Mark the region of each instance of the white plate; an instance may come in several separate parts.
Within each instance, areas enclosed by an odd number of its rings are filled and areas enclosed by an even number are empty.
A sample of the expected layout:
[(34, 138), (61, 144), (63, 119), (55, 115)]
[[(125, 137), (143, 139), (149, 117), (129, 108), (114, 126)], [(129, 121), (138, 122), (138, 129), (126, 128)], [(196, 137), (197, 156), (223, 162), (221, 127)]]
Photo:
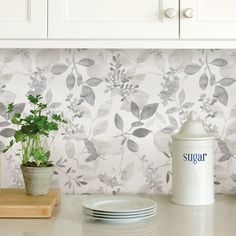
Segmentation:
[(84, 212), (84, 214), (89, 216), (103, 218), (128, 218), (126, 219), (131, 218), (144, 217), (150, 215), (158, 213), (155, 211), (150, 211), (152, 212), (144, 213), (137, 214), (127, 215), (110, 215), (100, 214)]
[(83, 213), (86, 214), (91, 214), (89, 215), (95, 214), (99, 215), (103, 216), (101, 215), (108, 216), (130, 216), (140, 214), (145, 214), (155, 212), (157, 211), (156, 207), (149, 210), (140, 211), (130, 212), (111, 212), (97, 211), (91, 210), (83, 207)]
[(128, 196), (117, 196), (111, 195), (113, 196), (96, 196), (92, 197), (83, 203), (83, 207), (87, 208), (88, 209), (101, 212), (112, 213), (118, 213), (135, 212), (148, 210), (152, 209), (156, 207), (156, 202), (152, 200), (144, 198)]
[(86, 216), (91, 218), (91, 219), (103, 221), (118, 222), (125, 223), (141, 220), (150, 218), (156, 215), (156, 212), (155, 214), (151, 214), (146, 216), (139, 217), (127, 218), (108, 218), (102, 217), (88, 216)]

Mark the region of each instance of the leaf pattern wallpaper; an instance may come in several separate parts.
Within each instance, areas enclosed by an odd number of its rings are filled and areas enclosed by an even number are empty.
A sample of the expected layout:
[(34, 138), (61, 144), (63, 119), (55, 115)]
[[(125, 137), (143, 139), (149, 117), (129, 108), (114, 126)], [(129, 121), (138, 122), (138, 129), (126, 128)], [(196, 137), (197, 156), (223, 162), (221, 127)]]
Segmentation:
[[(171, 135), (177, 132), (185, 121), (192, 110), (197, 111), (207, 131), (215, 135), (215, 191), (225, 193), (236, 193), (236, 50), (97, 50), (93, 49), (35, 50), (12, 49), (10, 50), (0, 50), (0, 151), (7, 145), (14, 133), (14, 127), (10, 123), (10, 117), (6, 113), (6, 106), (13, 101), (16, 105), (15, 111), (26, 113), (30, 110), (25, 98), (29, 94), (42, 94), (48, 105), (47, 113), (60, 113), (67, 121), (66, 125), (61, 126), (59, 132), (48, 141), (52, 151), (52, 159), (56, 166), (54, 176), (53, 185), (58, 186), (66, 193), (99, 193), (103, 194), (136, 193), (142, 192), (152, 194), (158, 193), (167, 194), (171, 192), (172, 173), (171, 144)], [(22, 187), (23, 183), (19, 167), (20, 157), (16, 156), (18, 147), (1, 156), (1, 178), (3, 187)]]

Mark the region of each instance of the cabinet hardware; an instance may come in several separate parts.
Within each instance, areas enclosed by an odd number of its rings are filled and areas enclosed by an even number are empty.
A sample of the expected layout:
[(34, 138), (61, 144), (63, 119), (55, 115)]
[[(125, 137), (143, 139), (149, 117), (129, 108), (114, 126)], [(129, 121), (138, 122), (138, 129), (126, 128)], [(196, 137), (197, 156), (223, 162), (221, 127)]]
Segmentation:
[(165, 10), (165, 14), (167, 16), (165, 17), (172, 18), (176, 17), (177, 13), (176, 10), (172, 8), (167, 8), (169, 9)]
[(184, 10), (184, 16), (187, 18), (193, 18), (194, 14), (194, 10), (192, 8), (188, 8)]

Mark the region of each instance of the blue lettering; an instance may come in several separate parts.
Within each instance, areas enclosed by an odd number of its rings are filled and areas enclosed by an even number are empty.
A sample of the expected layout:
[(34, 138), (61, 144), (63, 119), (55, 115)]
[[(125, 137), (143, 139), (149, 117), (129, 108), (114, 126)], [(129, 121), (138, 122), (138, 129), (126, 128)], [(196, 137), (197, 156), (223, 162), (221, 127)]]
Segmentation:
[(199, 162), (204, 162), (206, 157), (207, 157), (207, 153), (184, 153), (183, 156), (183, 161), (188, 161), (194, 163), (192, 164), (197, 164)]

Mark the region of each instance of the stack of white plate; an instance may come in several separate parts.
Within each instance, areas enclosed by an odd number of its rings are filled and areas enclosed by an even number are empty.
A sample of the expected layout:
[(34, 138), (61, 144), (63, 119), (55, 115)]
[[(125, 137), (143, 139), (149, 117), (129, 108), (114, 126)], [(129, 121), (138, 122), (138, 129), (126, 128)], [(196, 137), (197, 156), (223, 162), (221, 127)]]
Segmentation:
[(149, 199), (137, 197), (127, 196), (116, 196), (95, 196), (88, 199), (83, 203), (83, 212), (85, 215), (97, 220), (112, 221), (123, 221), (127, 222), (137, 220), (144, 219), (152, 217), (156, 214), (157, 210), (157, 205), (155, 201)]

